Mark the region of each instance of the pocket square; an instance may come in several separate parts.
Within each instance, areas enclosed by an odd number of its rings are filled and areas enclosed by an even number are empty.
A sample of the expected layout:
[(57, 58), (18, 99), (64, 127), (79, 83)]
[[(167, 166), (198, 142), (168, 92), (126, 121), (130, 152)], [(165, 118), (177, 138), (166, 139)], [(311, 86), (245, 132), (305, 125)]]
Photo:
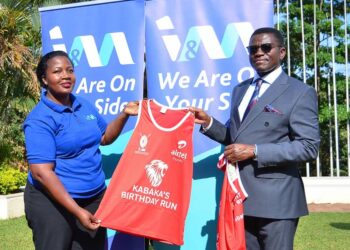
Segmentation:
[(281, 111), (275, 108), (269, 104), (264, 107), (264, 112), (268, 112), (275, 113), (281, 115), (283, 114)]

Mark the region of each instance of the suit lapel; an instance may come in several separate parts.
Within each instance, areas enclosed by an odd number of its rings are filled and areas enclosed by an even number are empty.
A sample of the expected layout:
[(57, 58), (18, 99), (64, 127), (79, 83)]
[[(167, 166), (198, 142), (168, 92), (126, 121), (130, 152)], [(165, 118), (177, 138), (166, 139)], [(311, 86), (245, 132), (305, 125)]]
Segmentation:
[(241, 125), (238, 130), (234, 139), (235, 140), (241, 132), (255, 120), (257, 116), (263, 112), (265, 106), (272, 103), (272, 102), (285, 92), (289, 85), (288, 82), (288, 76), (283, 72), (275, 81), (266, 91), (261, 97), (257, 103), (250, 111), (245, 119), (241, 124)]

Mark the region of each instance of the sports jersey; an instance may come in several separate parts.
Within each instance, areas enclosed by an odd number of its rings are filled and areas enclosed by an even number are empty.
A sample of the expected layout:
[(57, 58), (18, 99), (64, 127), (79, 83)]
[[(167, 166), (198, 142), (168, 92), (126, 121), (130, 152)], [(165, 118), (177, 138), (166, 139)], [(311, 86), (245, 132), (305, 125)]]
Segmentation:
[(219, 158), (218, 167), (224, 171), (225, 171), (220, 202), (218, 225), (217, 246), (217, 250), (245, 250), (246, 248), (243, 214), (243, 202), (246, 198), (248, 196), (241, 182), (239, 172), (238, 166), (234, 166), (225, 159), (222, 154)]
[[(88, 198), (96, 195), (105, 189), (105, 177), (102, 167), (102, 157), (99, 149), (101, 138), (107, 128), (107, 124), (92, 104), (82, 98), (71, 95), (72, 107), (57, 104), (46, 97), (46, 91), (44, 91), (39, 102), (26, 118), (23, 127), (25, 135), (26, 154), (29, 164), (36, 164), (51, 163), (55, 166), (54, 171), (66, 189), (73, 198)], [(41, 188), (40, 183), (35, 180), (29, 172), (28, 181), (36, 187)]]
[(140, 105), (137, 123), (129, 142), (118, 164), (98, 210), (95, 216), (101, 220), (101, 225), (112, 229), (182, 246), (185, 220), (189, 205), (193, 168), (192, 134), (194, 125), (194, 115), (187, 109), (172, 109), (161, 105), (152, 100), (143, 100)]

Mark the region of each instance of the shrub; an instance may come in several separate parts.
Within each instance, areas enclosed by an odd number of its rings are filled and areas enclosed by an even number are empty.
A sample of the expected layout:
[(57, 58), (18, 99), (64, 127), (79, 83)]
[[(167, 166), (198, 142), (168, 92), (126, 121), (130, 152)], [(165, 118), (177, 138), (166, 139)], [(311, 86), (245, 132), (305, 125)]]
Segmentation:
[(22, 172), (18, 169), (11, 167), (6, 167), (6, 166), (0, 168), (0, 194), (7, 195), (5, 194), (15, 193), (20, 191), (20, 187), (25, 185), (26, 183), (27, 174), (26, 172)]

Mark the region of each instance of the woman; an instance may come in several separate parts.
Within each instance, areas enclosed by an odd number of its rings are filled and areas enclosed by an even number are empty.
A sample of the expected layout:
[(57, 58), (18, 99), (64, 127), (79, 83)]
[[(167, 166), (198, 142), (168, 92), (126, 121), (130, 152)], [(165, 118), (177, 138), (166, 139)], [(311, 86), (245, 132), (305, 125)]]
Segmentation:
[(105, 176), (102, 169), (101, 154), (99, 150), (99, 145), (107, 145), (113, 142), (119, 135), (130, 115), (136, 115), (138, 110), (138, 102), (131, 102), (126, 105), (123, 112), (108, 125), (91, 104), (83, 99), (72, 94), (75, 82), (74, 66), (67, 53), (60, 51), (53, 51), (43, 56), (38, 65), (36, 73), (39, 81), (44, 90), (40, 101), (27, 117), (23, 125), (25, 136), (27, 156), (30, 170), (24, 196), (26, 217), (29, 225), (33, 232), (33, 239), (36, 249), (54, 250), (75, 249), (104, 249), (106, 230), (99, 227), (99, 221), (93, 216), (101, 200), (105, 189)]

